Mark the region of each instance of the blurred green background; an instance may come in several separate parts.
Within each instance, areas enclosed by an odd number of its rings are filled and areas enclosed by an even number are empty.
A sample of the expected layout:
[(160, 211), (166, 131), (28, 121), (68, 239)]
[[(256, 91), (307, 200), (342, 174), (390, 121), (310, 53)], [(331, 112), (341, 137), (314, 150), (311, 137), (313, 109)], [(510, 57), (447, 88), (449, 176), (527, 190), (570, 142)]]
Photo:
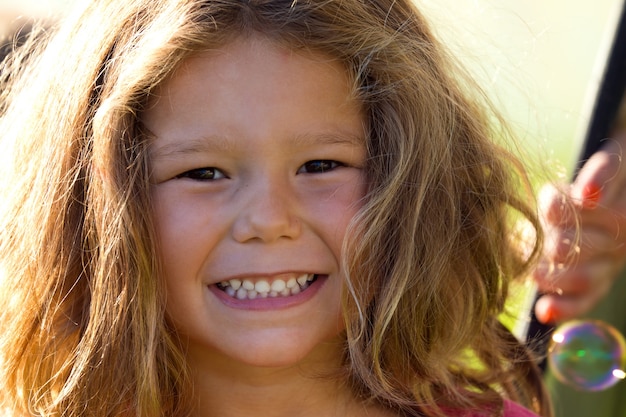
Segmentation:
[(606, 55), (623, 0), (570, 1), (562, 0), (416, 0), (434, 23), (435, 29), (461, 60), (467, 64), (513, 125), (525, 150), (534, 152), (558, 174), (567, 175), (563, 170), (568, 170), (576, 158), (582, 133), (587, 124), (591, 105), (606, 59)]

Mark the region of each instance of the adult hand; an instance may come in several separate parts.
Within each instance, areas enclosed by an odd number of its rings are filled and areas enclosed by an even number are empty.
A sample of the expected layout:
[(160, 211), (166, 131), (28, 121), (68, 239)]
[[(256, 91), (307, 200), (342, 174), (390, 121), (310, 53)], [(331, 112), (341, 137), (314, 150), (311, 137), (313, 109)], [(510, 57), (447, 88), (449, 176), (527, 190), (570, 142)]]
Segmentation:
[(562, 321), (580, 316), (592, 309), (609, 291), (615, 279), (626, 263), (626, 168), (621, 158), (626, 152), (626, 131), (614, 139), (607, 140), (603, 148), (594, 154), (584, 165), (573, 184), (562, 189), (550, 185), (543, 189), (540, 198), (546, 235), (544, 256), (534, 275), (541, 296), (535, 306), (535, 313), (539, 321), (546, 323)]

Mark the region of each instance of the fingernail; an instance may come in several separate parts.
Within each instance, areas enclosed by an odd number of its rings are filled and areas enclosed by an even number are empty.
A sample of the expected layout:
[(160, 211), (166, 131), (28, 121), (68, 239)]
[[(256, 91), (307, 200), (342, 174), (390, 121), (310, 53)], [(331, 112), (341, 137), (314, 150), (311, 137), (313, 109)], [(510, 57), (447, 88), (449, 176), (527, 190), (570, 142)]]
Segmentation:
[(548, 310), (549, 314), (549, 323), (553, 323), (551, 324), (557, 323), (563, 320), (563, 316), (561, 312), (556, 308), (551, 308)]
[(544, 323), (545, 324), (553, 323), (554, 321), (554, 313), (552, 309), (547, 309), (544, 313), (540, 319), (540, 321)]
[(582, 202), (584, 208), (592, 209), (597, 207), (602, 195), (602, 191), (601, 187), (596, 184), (591, 183), (585, 186), (582, 191)]
[(540, 300), (537, 304), (535, 309), (535, 313), (537, 318), (541, 323), (548, 324), (552, 324), (560, 319), (559, 314), (556, 308), (549, 304), (540, 302), (546, 300)]

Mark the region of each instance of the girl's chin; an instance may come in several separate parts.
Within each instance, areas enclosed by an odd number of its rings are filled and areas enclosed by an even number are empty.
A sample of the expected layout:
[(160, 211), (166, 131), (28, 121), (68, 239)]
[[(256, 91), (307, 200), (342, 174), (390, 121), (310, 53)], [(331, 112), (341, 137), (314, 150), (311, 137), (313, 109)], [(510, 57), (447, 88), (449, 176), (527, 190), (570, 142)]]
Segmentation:
[[(254, 373), (295, 367), (299, 372), (308, 369), (316, 373), (321, 371), (336, 372), (342, 361), (345, 343), (344, 333), (338, 328), (338, 333), (321, 342), (317, 342), (317, 338), (295, 332), (281, 331), (254, 332), (248, 339), (248, 343), (243, 342), (211, 347), (199, 345), (190, 348), (189, 353), (198, 360), (210, 365), (211, 370), (221, 369), (226, 372)], [(191, 356), (190, 363), (196, 362)]]

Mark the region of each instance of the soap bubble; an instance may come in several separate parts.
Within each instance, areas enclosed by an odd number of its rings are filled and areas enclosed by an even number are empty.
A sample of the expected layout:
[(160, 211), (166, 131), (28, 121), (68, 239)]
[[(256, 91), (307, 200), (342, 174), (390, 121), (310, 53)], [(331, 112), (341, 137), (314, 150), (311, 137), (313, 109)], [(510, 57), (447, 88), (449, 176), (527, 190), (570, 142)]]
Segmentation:
[(564, 323), (554, 331), (548, 352), (548, 363), (555, 377), (560, 381), (577, 389), (587, 391), (598, 391), (606, 389), (626, 378), (626, 343), (621, 333), (611, 326), (601, 321), (589, 320), (575, 320)]

